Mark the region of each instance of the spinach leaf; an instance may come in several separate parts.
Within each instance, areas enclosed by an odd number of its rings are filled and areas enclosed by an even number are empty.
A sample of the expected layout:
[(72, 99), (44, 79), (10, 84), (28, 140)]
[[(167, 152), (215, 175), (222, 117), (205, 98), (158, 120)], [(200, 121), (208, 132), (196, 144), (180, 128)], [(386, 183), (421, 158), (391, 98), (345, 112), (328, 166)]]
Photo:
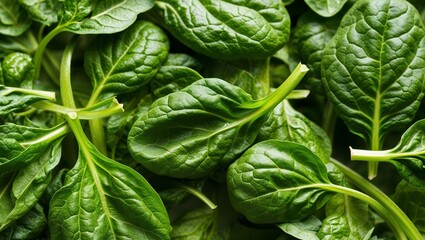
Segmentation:
[(116, 162), (104, 156), (85, 137), (78, 136), (80, 139), (79, 144), (80, 148), (78, 162), (68, 173), (66, 177), (65, 185), (56, 192), (50, 204), (49, 215), (49, 223), (52, 239), (71, 239), (76, 237), (81, 239), (102, 238), (124, 238), (169, 239), (170, 226), (167, 213), (157, 193), (141, 175), (131, 168)]
[(135, 160), (139, 162), (149, 170), (160, 175), (182, 178), (199, 178), (209, 175), (219, 168), (229, 164), (253, 143), (260, 129), (261, 124), (277, 104), (291, 92), (307, 71), (306, 67), (300, 64), (290, 77), (282, 84), (280, 88), (267, 97), (259, 100), (253, 100), (250, 95), (239, 88), (222, 80), (213, 78), (199, 80), (181, 91), (170, 94), (157, 100), (150, 106), (149, 110), (136, 121), (129, 132), (128, 141), (129, 150)]
[(308, 6), (318, 14), (324, 17), (330, 17), (334, 15), (339, 12), (347, 1), (348, 0), (331, 0), (333, 1), (325, 0), (305, 0)]
[[(322, 62), (323, 85), (336, 110), (352, 132), (364, 138), (371, 150), (380, 150), (385, 135), (392, 130), (403, 127), (410, 123), (415, 115), (423, 96), (424, 82), (422, 77), (425, 73), (425, 62), (422, 56), (424, 52), (425, 40), (424, 25), (416, 9), (406, 1), (400, 0), (385, 0), (377, 2), (365, 0), (359, 0), (345, 15), (334, 37), (324, 51)], [(371, 164), (369, 170), (369, 177), (373, 178), (377, 173), (377, 164)]]
[(215, 214), (214, 211), (208, 208), (199, 208), (194, 210), (193, 210), (186, 213), (173, 224), (173, 229), (170, 234), (171, 239), (210, 239), (213, 237), (212, 233), (216, 230), (214, 227)]
[(29, 28), (32, 22), (31, 18), (28, 15), (24, 9), (20, 6), (18, 1), (12, 0), (0, 0), (0, 34), (11, 36), (19, 36)]
[(143, 21), (138, 21), (123, 32), (114, 35), (98, 37), (91, 45), (87, 51), (85, 57), (85, 68), (91, 80), (94, 87), (93, 93), (88, 105), (94, 104), (98, 99), (100, 95), (109, 93), (115, 95), (132, 91), (148, 83), (156, 73), (167, 56), (169, 45), (168, 40), (164, 32), (158, 27), (149, 22)]
[(61, 154), (61, 141), (57, 141), (48, 148), (39, 153), (39, 156), (28, 165), (15, 173), (11, 181), (6, 181), (9, 185), (2, 189), (3, 194), (9, 194), (10, 196), (7, 203), (2, 202), (5, 207), (2, 211), (3, 213), (0, 219), (0, 231), (4, 230), (14, 222), (25, 215), (38, 201), (49, 184), (51, 177), (51, 172), (53, 169), (59, 162)]
[(324, 49), (334, 35), (339, 24), (340, 19), (339, 16), (328, 18), (322, 18), (311, 12), (307, 12), (300, 16), (295, 27), (292, 31), (293, 33), (289, 45), (289, 52), (292, 58), (294, 58), (298, 61), (305, 63), (311, 70), (306, 76), (306, 79), (310, 89), (312, 90), (312, 94), (323, 95), (325, 94), (321, 80), (321, 63)]
[(268, 140), (256, 144), (250, 148), (236, 161), (229, 168), (227, 174), (227, 184), (229, 191), (229, 196), (233, 207), (240, 212), (252, 222), (257, 223), (270, 223), (293, 222), (299, 221), (314, 213), (319, 209), (324, 206), (333, 194), (319, 187), (322, 185), (332, 185), (327, 175), (326, 167), (320, 159), (305, 147), (299, 144), (277, 140)]
[(28, 30), (22, 34), (21, 35), (16, 37), (8, 36), (1, 36), (0, 41), (0, 58), (3, 58), (8, 55), (14, 52), (19, 52), (24, 53), (31, 54), (35, 51), (37, 47), (37, 43), (34, 36), (31, 31)]
[(326, 163), (330, 158), (332, 149), (330, 141), (325, 132), (317, 125), (302, 114), (294, 109), (290, 104), (288, 100), (285, 100), (275, 107), (272, 113), (263, 124), (256, 141), (261, 141), (269, 139), (277, 139), (295, 142), (304, 145), (312, 151), (322, 160)]
[(222, 59), (265, 58), (271, 55), (282, 47), (289, 39), (290, 18), (283, 4), (280, 0), (253, 1), (239, 0), (196, 1), (182, 0), (161, 0), (157, 4), (163, 12), (165, 27), (180, 41), (196, 51), (211, 57)]
[(127, 28), (136, 21), (138, 14), (146, 11), (153, 7), (154, 1), (152, 0), (111, 0), (95, 1), (95, 5), (89, 0), (65, 0), (63, 10), (59, 13), (60, 21), (59, 26), (67, 31), (73, 32), (79, 34), (96, 34), (113, 33), (121, 31)]
[(317, 235), (321, 239), (368, 239), (367, 237), (373, 229), (373, 222), (367, 204), (357, 199), (339, 194), (337, 194), (330, 199), (326, 206), (326, 218), (323, 220), (322, 225)]
[(35, 161), (49, 149), (69, 131), (66, 125), (61, 124), (50, 129), (45, 129), (34, 127), (21, 126), (9, 123), (11, 124), (0, 125), (0, 171), (2, 172), (16, 170), (29, 164)]
[(32, 58), (27, 54), (15, 52), (8, 55), (4, 58), (2, 62), (3, 80), (4, 84), (8, 86), (15, 87), (32, 88), (32, 81), (34, 77), (34, 66), (32, 62)]
[(425, 233), (425, 208), (422, 203), (425, 201), (425, 190), (423, 186), (418, 187), (409, 183), (405, 181), (401, 181), (397, 186), (394, 194), (392, 197), (397, 204), (406, 214), (412, 221), (421, 233)]
[(45, 215), (43, 211), (43, 207), (38, 203), (22, 217), (16, 221), (4, 231), (0, 237), (0, 240), (31, 239), (35, 239), (44, 231), (47, 226), (47, 220)]
[(19, 4), (24, 8), (33, 20), (49, 26), (54, 23), (58, 22), (58, 13), (62, 6), (62, 1), (54, 0), (18, 0)]
[(317, 240), (321, 239), (316, 235), (322, 224), (320, 220), (316, 217), (313, 215), (311, 216), (306, 218), (301, 221), (292, 223), (282, 223), (278, 225), (279, 228), (286, 233), (298, 239), (307, 240)]

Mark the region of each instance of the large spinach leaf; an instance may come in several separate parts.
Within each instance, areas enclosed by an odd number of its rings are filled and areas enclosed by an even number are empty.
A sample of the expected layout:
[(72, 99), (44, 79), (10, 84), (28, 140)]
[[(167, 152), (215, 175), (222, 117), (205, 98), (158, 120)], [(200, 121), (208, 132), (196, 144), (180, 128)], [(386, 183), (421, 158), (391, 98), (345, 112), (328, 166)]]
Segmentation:
[[(323, 83), (329, 97), (339, 114), (351, 131), (365, 139), (371, 149), (376, 150), (381, 148), (382, 142), (387, 133), (394, 129), (406, 126), (414, 117), (423, 96), (424, 82), (422, 77), (425, 73), (425, 62), (423, 58), (425, 42), (425, 29), (419, 14), (415, 8), (407, 2), (402, 0), (385, 0), (377, 2), (366, 0), (361, 0), (356, 3), (344, 17), (334, 37), (323, 53), (322, 65)], [(377, 172), (377, 164), (370, 164), (369, 178), (373, 178)]]
[(52, 238), (74, 239), (110, 238), (119, 239), (123, 238), (132, 239), (136, 238), (157, 239), (168, 239), (170, 230), (168, 215), (158, 195), (145, 179), (133, 169), (112, 160), (102, 155), (88, 140), (85, 136), (78, 136), (80, 147), (78, 163), (67, 174), (65, 185), (56, 192), (50, 204), (49, 217), (49, 223)]
[(177, 38), (191, 48), (206, 55), (221, 59), (260, 58), (268, 57), (281, 48), (289, 39), (290, 18), (283, 4), (280, 0), (252, 1), (226, 0), (228, 1), (218, 0), (214, 1), (208, 0), (162, 0), (157, 2), (164, 12), (164, 23), (168, 30)]
[(132, 156), (146, 168), (158, 174), (182, 178), (197, 178), (207, 176), (219, 168), (229, 164), (254, 142), (262, 123), (275, 106), (287, 96), (307, 72), (307, 68), (300, 64), (290, 77), (282, 84), (280, 88), (264, 99), (253, 100), (250, 95), (241, 89), (220, 79), (203, 79), (196, 82), (181, 91), (173, 93), (159, 99), (152, 104), (147, 112), (136, 121), (129, 133), (128, 144)]

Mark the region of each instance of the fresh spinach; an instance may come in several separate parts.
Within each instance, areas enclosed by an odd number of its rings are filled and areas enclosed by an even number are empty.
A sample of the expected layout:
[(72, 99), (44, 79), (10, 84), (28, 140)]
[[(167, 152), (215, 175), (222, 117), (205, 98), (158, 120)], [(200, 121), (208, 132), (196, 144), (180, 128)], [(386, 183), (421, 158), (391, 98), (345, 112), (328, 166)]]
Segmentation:
[[(423, 111), (425, 52), (424, 4), (418, 0), (335, 0), (331, 1), (249, 0), (0, 0), (0, 239), (251, 239), (255, 240), (330, 239), (422, 239), (425, 234), (424, 207), (425, 186), (424, 155), (425, 123)], [(376, 170), (380, 161), (381, 171)]]

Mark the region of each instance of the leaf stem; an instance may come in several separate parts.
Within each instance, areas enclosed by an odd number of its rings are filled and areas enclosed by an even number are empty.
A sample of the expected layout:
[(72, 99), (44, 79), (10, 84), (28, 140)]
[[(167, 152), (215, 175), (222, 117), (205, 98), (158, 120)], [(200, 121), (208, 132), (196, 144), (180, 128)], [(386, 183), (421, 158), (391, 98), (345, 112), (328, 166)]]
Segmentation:
[(378, 201), (387, 211), (391, 213), (392, 217), (397, 220), (398, 224), (401, 225), (409, 239), (415, 240), (423, 239), (422, 235), (411, 221), (401, 209), (384, 193), (378, 188), (374, 185), (365, 179), (360, 175), (356, 172), (346, 166), (335, 159), (331, 158), (331, 162), (337, 166), (344, 174), (348, 179), (363, 191)]
[(34, 55), (34, 59), (35, 73), (34, 75), (35, 79), (38, 79), (40, 75), (41, 69), (41, 63), (44, 51), (49, 42), (57, 35), (63, 31), (63, 27), (62, 26), (58, 26), (51, 31), (41, 40), (37, 49)]
[(217, 205), (215, 204), (207, 197), (201, 192), (195, 188), (186, 185), (180, 184), (178, 184), (179, 188), (193, 195), (199, 199), (203, 202), (211, 209), (216, 209), (217, 207)]
[(73, 51), (76, 45), (76, 39), (74, 36), (67, 45), (64, 51), (61, 62), (60, 71), (60, 90), (62, 99), (64, 106), (71, 108), (76, 108), (75, 102), (74, 100), (71, 82), (71, 64)]

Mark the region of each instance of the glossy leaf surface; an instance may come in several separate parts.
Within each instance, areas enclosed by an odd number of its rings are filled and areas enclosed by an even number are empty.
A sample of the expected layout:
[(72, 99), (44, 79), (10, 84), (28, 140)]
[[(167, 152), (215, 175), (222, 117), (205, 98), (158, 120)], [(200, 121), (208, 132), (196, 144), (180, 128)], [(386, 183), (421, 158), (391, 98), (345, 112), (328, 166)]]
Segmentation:
[(400, 0), (393, 0), (373, 1), (361, 0), (356, 3), (344, 17), (335, 36), (325, 50), (322, 62), (323, 83), (330, 99), (341, 117), (352, 131), (362, 137), (371, 145), (373, 144), (372, 149), (377, 150), (382, 139), (391, 129), (405, 126), (413, 119), (423, 95), (423, 77), (425, 73), (425, 62), (423, 57), (425, 42), (425, 30), (420, 16), (415, 8), (406, 1)]
[(19, 0), (20, 5), (26, 10), (33, 20), (37, 21), (48, 26), (58, 21), (58, 14), (59, 8), (60, 10), (62, 6), (62, 2), (57, 0)]
[(42, 150), (37, 158), (32, 160), (32, 162), (18, 171), (12, 180), (6, 180), (9, 184), (4, 188), (2, 188), (2, 194), (10, 194), (10, 198), (8, 203), (5, 203), (6, 198), (1, 198), (2, 206), (5, 206), (2, 216), (0, 219), (0, 231), (2, 231), (15, 221), (25, 215), (38, 201), (48, 186), (51, 179), (51, 172), (58, 163), (61, 155), (60, 141), (58, 141), (47, 148)]
[(55, 92), (40, 91), (28, 89), (20, 88), (8, 87), (0, 84), (0, 115), (4, 115), (9, 113), (27, 108), (30, 105), (36, 102), (43, 100), (55, 100)]
[(95, 100), (100, 94), (109, 93), (118, 94), (128, 92), (136, 89), (148, 83), (158, 70), (168, 54), (168, 40), (164, 32), (158, 27), (149, 22), (143, 21), (139, 21), (123, 32), (115, 35), (98, 37), (102, 39), (95, 40), (86, 53), (85, 60), (85, 67), (94, 87), (94, 92), (92, 98)]
[(254, 100), (242, 89), (222, 80), (212, 78), (199, 80), (181, 91), (173, 93), (159, 99), (152, 104), (147, 112), (137, 120), (130, 131), (128, 139), (129, 149), (134, 159), (151, 171), (161, 175), (183, 178), (199, 178), (209, 175), (222, 166), (226, 166), (233, 161), (254, 142), (262, 123), (275, 106), (286, 97), (304, 75), (307, 70), (304, 65), (299, 65), (292, 76), (276, 91), (266, 98), (259, 100)]
[(79, 160), (72, 170), (67, 174), (65, 185), (56, 192), (50, 204), (49, 217), (49, 223), (52, 238), (59, 239), (134, 239), (138, 238), (147, 239), (169, 239), (170, 226), (167, 213), (158, 195), (145, 179), (133, 169), (112, 160), (101, 155), (93, 145), (87, 139), (83, 146), (80, 146)]
[(219, 0), (215, 1), (166, 0), (158, 1), (160, 7), (164, 10), (165, 25), (170, 32), (183, 43), (197, 51), (209, 56), (221, 59), (260, 58), (265, 58), (271, 55), (278, 50), (288, 41), (290, 22), (289, 16), (283, 4), (280, 0), (252, 1), (240, 1), (236, 0), (226, 1)]
[(339, 12), (344, 5), (347, 1), (348, 0), (305, 0), (308, 6), (318, 14), (324, 17), (329, 17), (334, 15)]
[(138, 14), (148, 10), (153, 7), (155, 1), (149, 0), (108, 0), (96, 1), (96, 3), (93, 7), (91, 1), (87, 0), (78, 1), (80, 0), (65, 0), (63, 10), (60, 16), (61, 16), (60, 24), (64, 27), (66, 31), (70, 31), (79, 34), (94, 34), (115, 33), (123, 30), (127, 28), (136, 21)]
[(277, 140), (269, 140), (258, 143), (250, 148), (236, 161), (229, 168), (227, 174), (227, 184), (229, 191), (229, 196), (234, 208), (248, 218), (251, 222), (258, 223), (271, 223), (292, 222), (299, 221), (314, 213), (318, 209), (325, 205), (327, 201), (332, 194), (318, 187), (321, 185), (326, 185), (331, 184), (328, 178), (325, 166), (321, 160), (309, 150), (305, 147), (299, 144)]
[(316, 154), (325, 163), (329, 161), (331, 154), (331, 143), (325, 132), (317, 125), (302, 114), (294, 109), (290, 104), (288, 100), (285, 100), (277, 106), (275, 108), (268, 118), (263, 124), (259, 133), (257, 140), (261, 141), (269, 139), (277, 139), (295, 142), (304, 145)]

